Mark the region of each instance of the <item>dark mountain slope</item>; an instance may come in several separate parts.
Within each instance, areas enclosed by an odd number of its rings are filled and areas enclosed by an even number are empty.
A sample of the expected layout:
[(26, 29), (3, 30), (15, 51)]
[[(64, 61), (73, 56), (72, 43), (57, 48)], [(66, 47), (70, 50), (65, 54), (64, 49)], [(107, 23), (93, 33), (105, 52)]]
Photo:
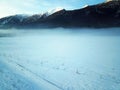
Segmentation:
[(89, 27), (96, 28), (113, 27), (120, 27), (120, 1), (108, 1), (110, 2), (105, 2), (100, 4), (89, 6), (86, 7), (81, 9), (75, 10), (66, 11), (65, 9), (61, 10), (57, 12), (47, 16), (46, 14), (40, 15), (35, 15), (27, 17), (21, 17), (21, 19), (19, 15), (19, 18), (15, 16), (6, 17), (1, 19), (0, 20), (0, 24), (1, 28), (6, 28), (4, 27), (11, 28), (9, 27), (20, 28), (39, 28), (62, 27), (68, 27), (66, 28), (75, 27), (75, 28), (82, 27)]

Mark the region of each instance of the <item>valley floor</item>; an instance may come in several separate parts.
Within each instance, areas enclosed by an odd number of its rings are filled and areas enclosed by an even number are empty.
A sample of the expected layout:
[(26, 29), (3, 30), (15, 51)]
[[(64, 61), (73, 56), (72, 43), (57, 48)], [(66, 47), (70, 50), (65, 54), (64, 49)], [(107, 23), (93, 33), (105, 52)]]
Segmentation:
[(0, 90), (120, 90), (120, 46), (119, 48), (120, 42), (120, 38), (119, 31), (116, 31), (116, 33), (114, 36), (112, 31), (107, 31), (106, 35), (104, 31), (100, 31), (98, 35), (94, 30), (92, 31), (82, 30), (80, 31), (67, 31), (68, 32), (62, 31), (45, 31), (41, 31), (37, 33), (32, 32), (34, 31), (29, 31), (30, 33), (26, 33), (26, 31), (22, 31), (23, 34), (20, 33), (19, 35), (15, 34), (15, 36), (1, 37), (0, 40)]

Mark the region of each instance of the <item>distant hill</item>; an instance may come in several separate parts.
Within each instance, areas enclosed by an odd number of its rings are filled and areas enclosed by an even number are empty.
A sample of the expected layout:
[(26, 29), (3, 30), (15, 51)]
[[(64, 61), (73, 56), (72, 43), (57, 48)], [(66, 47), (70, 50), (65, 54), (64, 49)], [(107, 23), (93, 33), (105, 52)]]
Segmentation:
[(120, 27), (120, 1), (118, 0), (112, 0), (114, 1), (109, 1), (95, 5), (89, 6), (87, 6), (83, 8), (75, 10), (68, 10), (68, 11), (64, 9), (61, 10), (49, 15), (48, 13), (42, 14), (38, 14), (30, 16), (24, 15), (17, 15), (6, 17), (0, 19), (0, 28), (53, 28), (57, 27), (72, 28), (70, 27), (75, 28), (87, 27), (90, 28), (99, 28), (116, 27)]

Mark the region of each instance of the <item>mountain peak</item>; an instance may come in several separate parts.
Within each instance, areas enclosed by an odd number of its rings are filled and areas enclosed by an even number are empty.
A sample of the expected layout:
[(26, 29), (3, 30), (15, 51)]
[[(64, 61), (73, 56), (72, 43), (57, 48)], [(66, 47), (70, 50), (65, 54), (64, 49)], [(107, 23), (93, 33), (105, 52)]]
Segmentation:
[(48, 11), (48, 15), (52, 15), (54, 13), (58, 12), (65, 9), (62, 9), (64, 8), (58, 7), (54, 9)]
[(112, 1), (120, 1), (120, 0), (106, 0), (107, 2)]
[(8, 28), (12, 27), (21, 28), (31, 28), (54, 27), (95, 27), (93, 28), (97, 27), (101, 28), (106, 27), (120, 27), (120, 1), (112, 0), (113, 1), (105, 2), (98, 4), (90, 6), (86, 5), (84, 8), (73, 10), (68, 10), (68, 11), (62, 8), (58, 8), (54, 9), (42, 14), (39, 14), (31, 16), (24, 18), (23, 19), (24, 15), (20, 16), (22, 15), (11, 16), (0, 19), (0, 28)]

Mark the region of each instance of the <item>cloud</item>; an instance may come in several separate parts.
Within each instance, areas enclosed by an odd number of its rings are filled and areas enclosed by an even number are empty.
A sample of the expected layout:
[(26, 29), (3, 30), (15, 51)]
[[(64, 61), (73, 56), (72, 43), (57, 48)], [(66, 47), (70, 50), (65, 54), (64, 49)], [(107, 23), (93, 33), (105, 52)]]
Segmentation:
[(0, 5), (1, 9), (0, 7), (0, 17), (3, 17), (9, 15), (15, 14), (17, 11), (17, 9), (13, 6), (8, 3), (1, 2)]
[(86, 0), (0, 0), (0, 17), (11, 15), (16, 14), (31, 14), (40, 13), (50, 10), (54, 9), (58, 7), (59, 7), (67, 9), (76, 9), (82, 7), (87, 4), (91, 4), (96, 2), (105, 1), (103, 0), (92, 0), (86, 1), (88, 0), (84, 1)]
[(24, 14), (22, 13), (27, 14), (29, 14), (42, 13), (47, 11), (50, 10), (60, 7), (63, 8), (72, 9), (73, 7), (70, 3), (74, 1), (72, 0), (73, 1), (69, 0), (71, 1), (60, 0), (62, 1), (54, 0), (0, 0), (0, 8), (1, 6), (0, 11), (0, 17), (2, 17), (10, 15), (19, 14)]
[(35, 2), (34, 1), (36, 0), (1, 0), (0, 3), (0, 8), (1, 6), (0, 11), (0, 17), (2, 17), (15, 14), (24, 13), (28, 13), (29, 14), (35, 12), (33, 11), (37, 11), (37, 8), (35, 8)]

